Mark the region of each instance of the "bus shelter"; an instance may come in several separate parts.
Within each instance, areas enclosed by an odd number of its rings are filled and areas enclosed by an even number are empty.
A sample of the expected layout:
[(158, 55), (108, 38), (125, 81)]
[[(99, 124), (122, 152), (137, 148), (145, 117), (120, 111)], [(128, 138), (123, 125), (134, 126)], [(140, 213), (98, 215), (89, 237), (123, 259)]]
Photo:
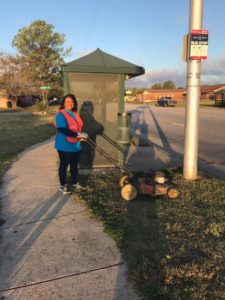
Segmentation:
[[(63, 65), (62, 70), (63, 72), (64, 94), (74, 93), (78, 101), (78, 110), (84, 122), (84, 131), (86, 131), (92, 140), (98, 144), (100, 148), (103, 148), (114, 160), (119, 161), (118, 150), (101, 137), (102, 132), (112, 139), (122, 144), (128, 144), (126, 130), (129, 131), (129, 128), (122, 127), (129, 127), (128, 123), (123, 119), (127, 117), (124, 113), (124, 96), (125, 80), (144, 74), (145, 70), (141, 67), (106, 53), (98, 48), (92, 53)], [(102, 156), (93, 149), (91, 149), (87, 144), (83, 143), (80, 164), (81, 168), (104, 167), (108, 167), (112, 165)]]
[(220, 90), (214, 93), (215, 102), (215, 106), (221, 106), (225, 107), (225, 89), (221, 89), (223, 90)]

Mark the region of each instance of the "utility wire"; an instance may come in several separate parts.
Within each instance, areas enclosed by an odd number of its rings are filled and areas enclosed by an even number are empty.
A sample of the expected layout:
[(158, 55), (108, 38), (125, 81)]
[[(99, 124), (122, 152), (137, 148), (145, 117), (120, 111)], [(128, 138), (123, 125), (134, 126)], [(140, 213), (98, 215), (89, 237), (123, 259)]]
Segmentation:
[(88, 49), (89, 47), (89, 46), (91, 39), (92, 38), (96, 23), (97, 23), (97, 19), (99, 15), (101, 3), (103, 1), (99, 0), (96, 0), (95, 10), (94, 8), (93, 12), (92, 17), (90, 21), (86, 36), (84, 43), (85, 48)]

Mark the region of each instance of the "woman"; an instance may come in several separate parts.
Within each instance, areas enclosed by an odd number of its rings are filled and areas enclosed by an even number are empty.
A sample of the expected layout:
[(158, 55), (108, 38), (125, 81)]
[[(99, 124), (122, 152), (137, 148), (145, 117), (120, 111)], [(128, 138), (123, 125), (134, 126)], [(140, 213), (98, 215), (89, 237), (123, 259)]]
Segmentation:
[(76, 187), (78, 176), (78, 161), (81, 148), (80, 141), (88, 138), (87, 134), (82, 132), (83, 122), (77, 112), (77, 102), (76, 98), (73, 94), (69, 94), (64, 96), (61, 102), (59, 110), (55, 117), (55, 125), (57, 132), (55, 140), (55, 147), (58, 152), (60, 160), (59, 169), (60, 190), (64, 194), (68, 194), (72, 192), (66, 181), (67, 169), (70, 164), (70, 169), (72, 184), (72, 188)]

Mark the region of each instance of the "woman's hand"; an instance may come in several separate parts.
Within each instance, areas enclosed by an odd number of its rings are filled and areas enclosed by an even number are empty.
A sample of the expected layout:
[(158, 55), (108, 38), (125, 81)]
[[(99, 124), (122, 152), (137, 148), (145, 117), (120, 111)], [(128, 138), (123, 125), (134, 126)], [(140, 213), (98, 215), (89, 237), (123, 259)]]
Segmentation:
[(77, 138), (83, 140), (87, 140), (88, 138), (88, 134), (84, 132), (80, 132), (82, 133), (77, 133)]

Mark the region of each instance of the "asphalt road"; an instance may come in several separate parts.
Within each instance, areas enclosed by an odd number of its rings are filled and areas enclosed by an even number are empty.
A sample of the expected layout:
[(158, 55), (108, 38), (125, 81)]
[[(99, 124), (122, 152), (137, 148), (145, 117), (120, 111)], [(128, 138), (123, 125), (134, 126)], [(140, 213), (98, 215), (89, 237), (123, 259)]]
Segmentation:
[[(126, 105), (126, 110), (132, 112), (132, 123), (133, 131), (144, 139), (160, 149), (166, 152), (171, 156), (180, 161), (180, 165), (182, 165), (183, 159), (184, 137), (185, 115), (185, 108), (167, 107), (158, 107), (143, 105)], [(218, 108), (207, 108), (200, 108), (199, 119), (199, 168), (213, 175), (217, 175), (225, 180), (225, 110)]]

